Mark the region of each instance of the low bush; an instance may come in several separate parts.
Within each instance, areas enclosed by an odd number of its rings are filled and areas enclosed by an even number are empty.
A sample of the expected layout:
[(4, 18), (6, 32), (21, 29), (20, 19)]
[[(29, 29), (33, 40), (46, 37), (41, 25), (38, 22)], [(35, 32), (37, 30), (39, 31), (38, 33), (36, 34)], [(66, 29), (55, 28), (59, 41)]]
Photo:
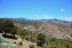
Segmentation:
[(34, 45), (30, 45), (30, 47), (28, 48), (35, 48), (35, 46)]

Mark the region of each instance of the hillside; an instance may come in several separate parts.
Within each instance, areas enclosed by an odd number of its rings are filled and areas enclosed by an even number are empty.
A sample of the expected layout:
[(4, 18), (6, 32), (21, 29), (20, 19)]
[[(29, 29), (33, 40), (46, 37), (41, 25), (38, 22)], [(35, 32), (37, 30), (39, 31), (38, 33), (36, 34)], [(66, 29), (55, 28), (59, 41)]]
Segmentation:
[(72, 27), (69, 26), (71, 25), (66, 25), (66, 24), (62, 22), (63, 23), (58, 22), (60, 23), (54, 22), (43, 22), (29, 21), (18, 21), (11, 19), (4, 19), (0, 20), (0, 47), (3, 48), (72, 48), (72, 44), (71, 46), (72, 42)]
[(25, 21), (27, 22), (15, 22), (15, 25), (20, 28), (32, 31), (45, 34), (48, 36), (60, 39), (67, 39), (65, 40), (70, 39), (67, 35), (69, 35), (69, 37), (72, 33), (72, 28), (67, 25), (66, 27), (66, 24), (56, 23), (52, 22), (54, 23), (50, 22), (29, 22)]

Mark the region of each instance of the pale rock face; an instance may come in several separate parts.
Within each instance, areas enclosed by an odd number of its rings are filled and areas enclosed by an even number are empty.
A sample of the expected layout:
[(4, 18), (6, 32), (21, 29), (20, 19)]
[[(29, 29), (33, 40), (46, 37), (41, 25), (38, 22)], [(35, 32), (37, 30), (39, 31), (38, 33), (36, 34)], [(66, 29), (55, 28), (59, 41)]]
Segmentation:
[(24, 26), (23, 28), (28, 30), (35, 31), (34, 27), (35, 28), (36, 27), (32, 26)]

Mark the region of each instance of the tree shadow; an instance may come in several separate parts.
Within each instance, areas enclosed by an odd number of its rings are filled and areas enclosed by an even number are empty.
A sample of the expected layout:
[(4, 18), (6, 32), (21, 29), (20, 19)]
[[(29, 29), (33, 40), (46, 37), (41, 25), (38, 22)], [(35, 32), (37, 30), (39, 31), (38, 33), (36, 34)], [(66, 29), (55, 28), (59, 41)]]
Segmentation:
[(5, 38), (14, 39), (16, 40), (18, 38), (14, 37), (16, 36), (10, 35), (3, 34), (2, 36)]

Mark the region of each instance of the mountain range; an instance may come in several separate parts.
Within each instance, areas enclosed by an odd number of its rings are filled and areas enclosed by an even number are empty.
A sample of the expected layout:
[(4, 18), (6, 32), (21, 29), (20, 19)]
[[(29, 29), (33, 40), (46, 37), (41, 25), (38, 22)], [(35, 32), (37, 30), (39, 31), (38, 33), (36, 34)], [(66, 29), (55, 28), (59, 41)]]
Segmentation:
[(20, 28), (32, 31), (36, 33), (37, 32), (38, 33), (42, 33), (53, 38), (62, 39), (68, 40), (72, 40), (72, 22), (71, 21), (67, 21), (58, 19), (44, 19), (38, 20), (34, 20), (23, 18), (8, 18), (13, 21), (14, 21), (15, 26), (19, 27)]

